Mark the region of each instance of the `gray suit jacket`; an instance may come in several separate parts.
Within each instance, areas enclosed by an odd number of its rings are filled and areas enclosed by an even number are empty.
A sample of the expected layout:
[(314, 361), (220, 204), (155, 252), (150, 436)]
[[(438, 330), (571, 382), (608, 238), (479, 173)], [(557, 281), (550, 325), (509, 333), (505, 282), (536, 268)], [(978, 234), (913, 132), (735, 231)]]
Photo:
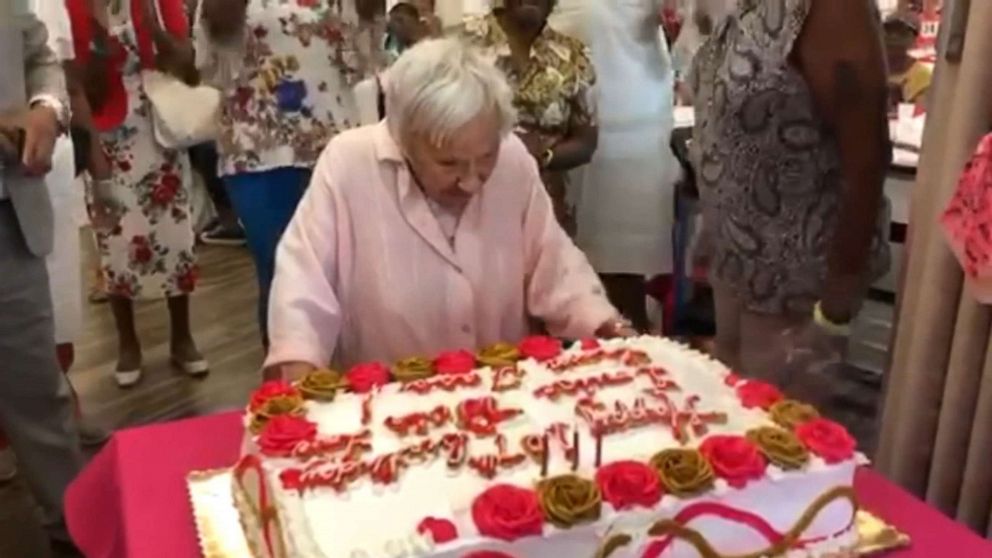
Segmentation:
[[(58, 99), (66, 106), (68, 102), (63, 70), (56, 56), (46, 44), (47, 32), (44, 26), (28, 8), (28, 3), (22, 0), (0, 0), (0, 91), (0, 113), (24, 110), (30, 101), (40, 95), (48, 95)], [(53, 220), (51, 203), (43, 180), (24, 176), (18, 169), (0, 169), (0, 178), (13, 205), (28, 249), (40, 258), (52, 250)]]

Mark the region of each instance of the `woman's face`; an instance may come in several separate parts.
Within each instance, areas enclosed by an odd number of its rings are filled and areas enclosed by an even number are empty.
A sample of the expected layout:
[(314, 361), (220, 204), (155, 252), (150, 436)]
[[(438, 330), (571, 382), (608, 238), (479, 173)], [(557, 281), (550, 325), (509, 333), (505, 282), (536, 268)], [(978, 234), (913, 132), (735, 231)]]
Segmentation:
[(478, 116), (454, 133), (444, 145), (434, 145), (428, 138), (417, 135), (408, 138), (403, 142), (410, 166), (426, 195), (446, 208), (460, 210), (479, 192), (492, 173), (498, 159), (501, 140), (497, 118), (494, 113), (485, 113)]
[(514, 20), (527, 27), (539, 27), (544, 25), (553, 8), (554, 0), (505, 0), (504, 5), (505, 12)]

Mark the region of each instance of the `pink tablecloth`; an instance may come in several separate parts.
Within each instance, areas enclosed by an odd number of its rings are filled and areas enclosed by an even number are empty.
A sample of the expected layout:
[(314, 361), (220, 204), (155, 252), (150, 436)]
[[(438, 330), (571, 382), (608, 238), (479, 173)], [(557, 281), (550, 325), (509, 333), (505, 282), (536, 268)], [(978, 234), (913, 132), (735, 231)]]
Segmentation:
[[(117, 433), (70, 487), (65, 501), (69, 531), (88, 558), (194, 558), (200, 555), (185, 484), (186, 474), (191, 471), (225, 467), (235, 462), (240, 446), (242, 429), (239, 413), (226, 413), (206, 417), (127, 430)], [(890, 553), (885, 558), (992, 557), (992, 544), (934, 510), (870, 470), (858, 474), (856, 485), (863, 506), (911, 535), (915, 544), (909, 549)]]

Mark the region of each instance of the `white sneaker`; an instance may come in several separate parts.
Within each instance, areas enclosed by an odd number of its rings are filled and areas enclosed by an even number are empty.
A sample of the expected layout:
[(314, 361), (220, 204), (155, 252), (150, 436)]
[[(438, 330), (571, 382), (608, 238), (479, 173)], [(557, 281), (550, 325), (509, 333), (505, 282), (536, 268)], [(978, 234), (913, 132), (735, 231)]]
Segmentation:
[(17, 474), (17, 465), (15, 456), (10, 447), (0, 450), (0, 483), (12, 480)]

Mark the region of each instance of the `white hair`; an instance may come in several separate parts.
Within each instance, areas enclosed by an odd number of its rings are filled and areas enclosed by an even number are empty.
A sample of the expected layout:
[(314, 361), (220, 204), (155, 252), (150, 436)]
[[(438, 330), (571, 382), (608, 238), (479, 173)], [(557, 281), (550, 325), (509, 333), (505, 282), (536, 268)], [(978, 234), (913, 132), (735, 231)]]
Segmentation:
[(503, 74), (476, 49), (454, 38), (444, 38), (423, 41), (404, 52), (389, 70), (385, 91), (388, 128), (398, 142), (412, 134), (422, 135), (436, 146), (444, 145), (456, 131), (486, 111), (493, 111), (497, 118), (501, 135), (509, 135), (516, 121), (516, 113), (512, 105), (513, 93)]

